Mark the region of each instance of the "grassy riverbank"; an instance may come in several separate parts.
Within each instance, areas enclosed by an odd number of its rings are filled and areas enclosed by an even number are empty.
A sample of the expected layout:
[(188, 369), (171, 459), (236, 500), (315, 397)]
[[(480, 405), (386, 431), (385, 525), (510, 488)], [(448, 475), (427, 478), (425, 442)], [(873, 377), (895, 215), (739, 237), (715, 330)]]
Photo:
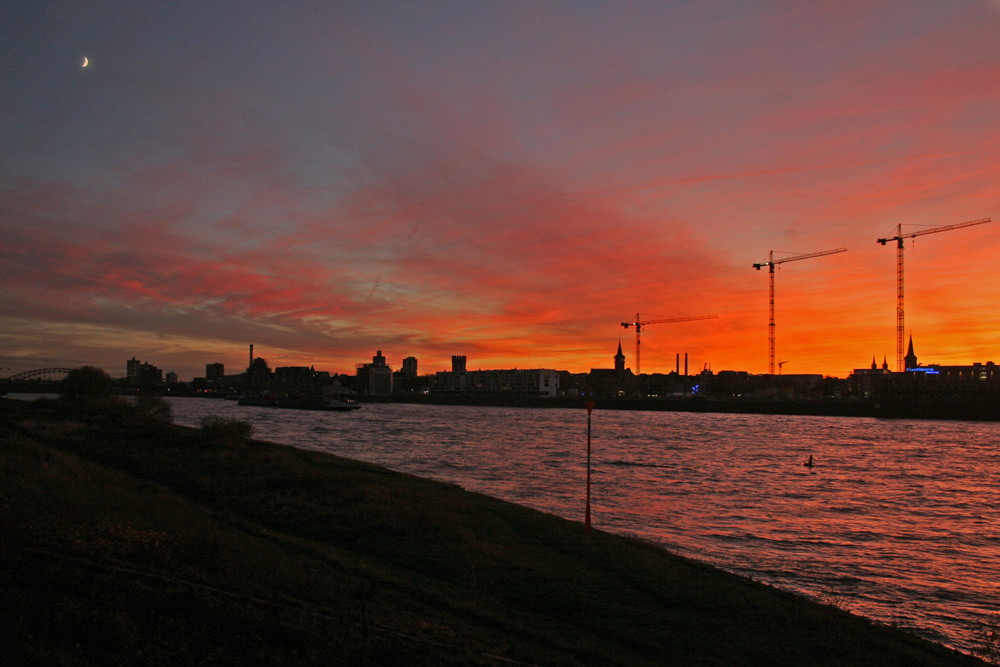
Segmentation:
[(981, 663), (902, 633), (667, 553), (651, 545), (598, 532), (585, 536), (581, 525), (444, 484), (390, 472), (377, 466), (242, 438), (237, 424), (192, 430), (139, 416), (134, 409), (115, 403), (1, 402), (0, 407), (0, 627), (5, 628), (0, 657), (5, 664), (105, 665), (109, 664), (558, 665), (968, 665)]

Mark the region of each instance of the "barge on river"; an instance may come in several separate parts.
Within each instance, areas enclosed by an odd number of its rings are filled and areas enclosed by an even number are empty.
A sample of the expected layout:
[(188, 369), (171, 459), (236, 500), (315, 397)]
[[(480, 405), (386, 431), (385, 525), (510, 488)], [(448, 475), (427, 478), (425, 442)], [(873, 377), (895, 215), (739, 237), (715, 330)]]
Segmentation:
[(312, 395), (304, 396), (279, 396), (271, 394), (261, 394), (253, 396), (245, 396), (237, 400), (239, 405), (293, 409), (328, 411), (353, 411), (361, 407), (358, 403), (350, 399), (332, 398)]

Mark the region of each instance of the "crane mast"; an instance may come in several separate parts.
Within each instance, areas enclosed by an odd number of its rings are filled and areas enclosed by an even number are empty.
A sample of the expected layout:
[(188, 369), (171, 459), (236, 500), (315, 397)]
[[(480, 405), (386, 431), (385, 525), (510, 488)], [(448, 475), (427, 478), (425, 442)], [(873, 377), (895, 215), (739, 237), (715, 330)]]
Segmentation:
[(775, 259), (773, 250), (769, 252), (768, 259), (763, 262), (752, 264), (757, 271), (767, 265), (769, 276), (769, 323), (768, 330), (769, 344), (768, 371), (770, 375), (775, 375), (775, 357), (776, 337), (775, 314), (775, 266), (782, 263), (807, 259), (845, 252), (847, 248), (839, 248), (835, 249)]
[(635, 352), (636, 362), (636, 375), (640, 375), (640, 333), (643, 326), (653, 324), (682, 322), (711, 319), (717, 319), (719, 316), (698, 316), (688, 317), (670, 318), (642, 321), (638, 312), (633, 322), (622, 322), (620, 325), (627, 329), (631, 326), (635, 326), (636, 334)]
[(877, 239), (877, 243), (884, 246), (890, 241), (896, 241), (896, 285), (897, 289), (896, 302), (896, 330), (897, 372), (904, 372), (904, 344), (905, 334), (904, 311), (904, 239), (962, 228), (991, 222), (991, 217), (925, 229), (904, 234), (902, 230), (902, 224), (897, 225), (895, 236)]

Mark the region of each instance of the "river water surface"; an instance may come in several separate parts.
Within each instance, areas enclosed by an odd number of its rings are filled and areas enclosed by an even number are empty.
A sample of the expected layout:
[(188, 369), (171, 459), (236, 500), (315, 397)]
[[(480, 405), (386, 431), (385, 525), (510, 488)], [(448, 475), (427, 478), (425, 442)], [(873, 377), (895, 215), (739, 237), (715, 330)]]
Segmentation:
[[(982, 653), (990, 647), (988, 633), (1000, 625), (1000, 423), (894, 420), (862, 418), (615, 411), (596, 410), (592, 417), (592, 520), (595, 528), (645, 538), (680, 554), (901, 627), (965, 652)], [(176, 424), (196, 426), (209, 414), (252, 422), (255, 437), (380, 464), (391, 469), (458, 484), (465, 488), (583, 522), (585, 503), (587, 419), (586, 410), (503, 408), (371, 403), (352, 413), (295, 411), (241, 406), (226, 400), (172, 399)], [(814, 467), (802, 465), (812, 455)]]

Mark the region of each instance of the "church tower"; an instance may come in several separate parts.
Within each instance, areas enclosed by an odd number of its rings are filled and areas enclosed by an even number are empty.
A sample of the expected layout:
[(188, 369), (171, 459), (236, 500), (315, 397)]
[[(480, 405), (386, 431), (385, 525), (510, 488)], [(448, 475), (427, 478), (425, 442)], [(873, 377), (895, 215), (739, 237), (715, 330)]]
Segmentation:
[(621, 342), (619, 341), (617, 352), (614, 358), (615, 362), (615, 370), (619, 375), (623, 375), (625, 371), (625, 356), (622, 351)]
[(909, 345), (907, 354), (904, 358), (905, 369), (917, 368), (917, 357), (914, 352), (912, 337), (911, 333), (909, 340)]

